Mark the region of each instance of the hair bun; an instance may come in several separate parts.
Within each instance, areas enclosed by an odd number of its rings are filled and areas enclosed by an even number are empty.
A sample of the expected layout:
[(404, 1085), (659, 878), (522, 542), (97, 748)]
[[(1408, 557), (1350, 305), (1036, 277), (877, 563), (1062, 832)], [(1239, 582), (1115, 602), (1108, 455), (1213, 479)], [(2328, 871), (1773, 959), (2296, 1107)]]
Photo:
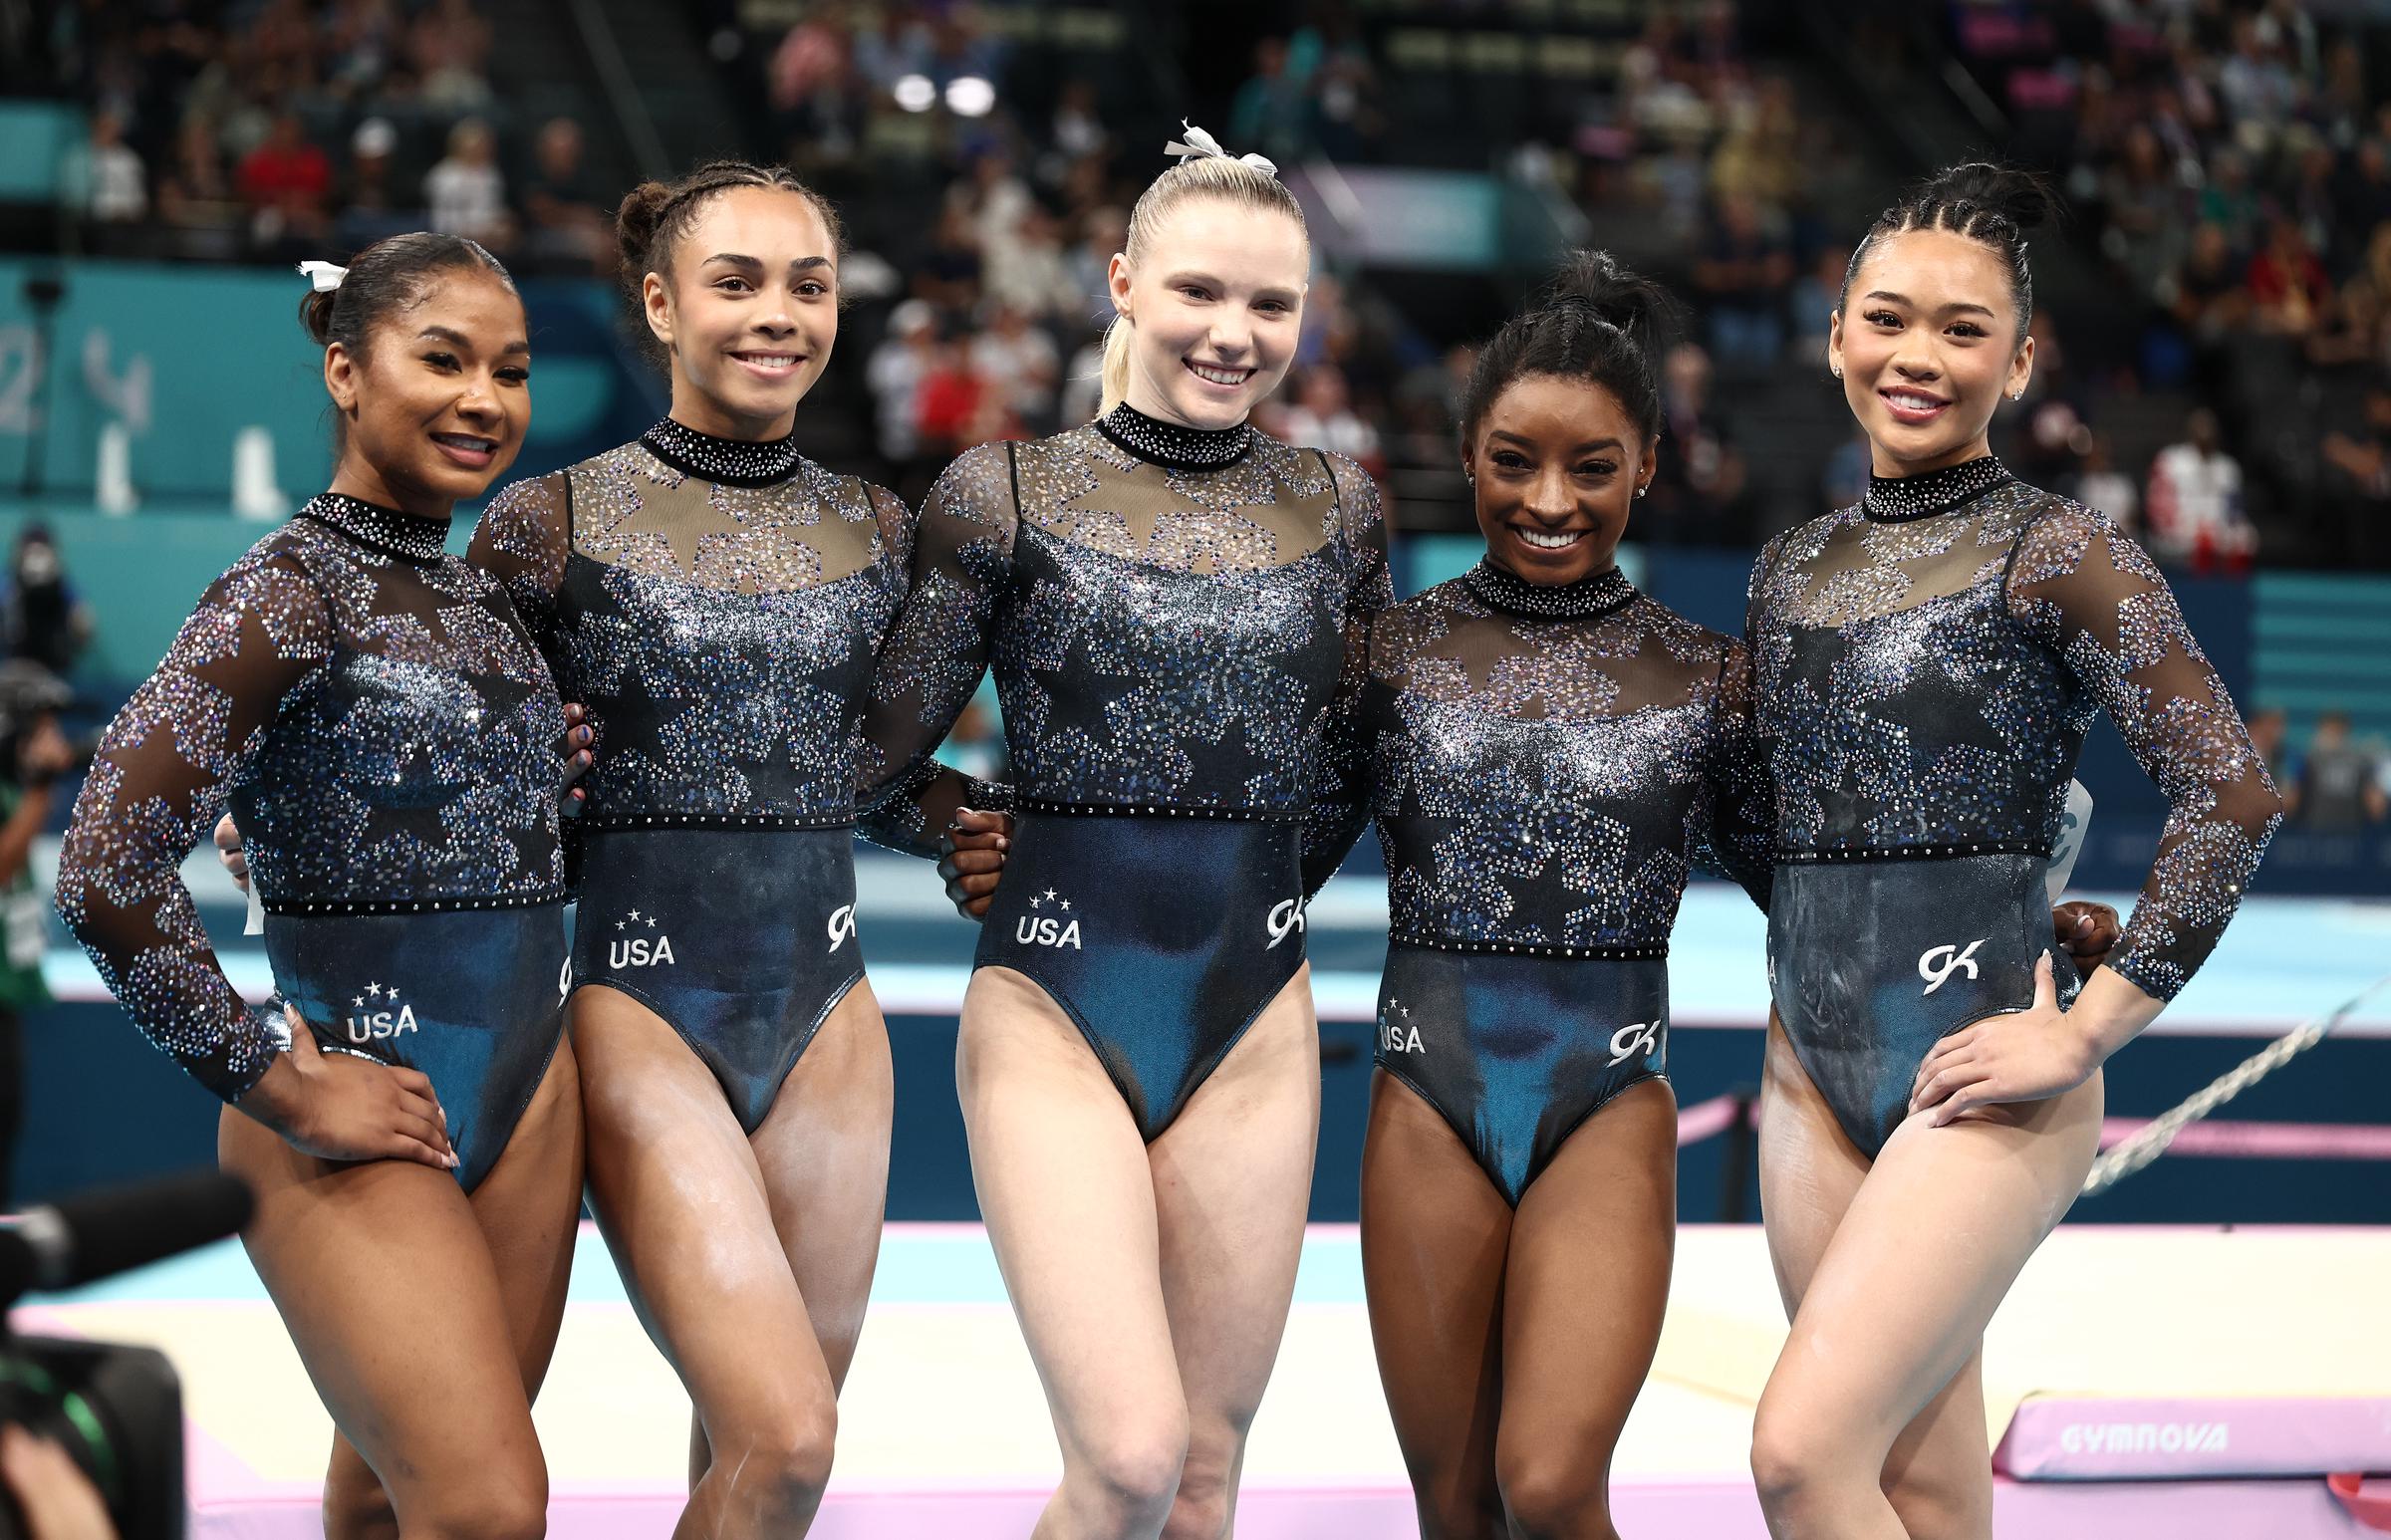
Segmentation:
[(333, 311), (338, 298), (338, 289), (307, 292), (302, 296), (299, 306), (299, 316), (305, 329), (313, 342), (319, 347), (328, 346), (332, 340)]
[(1628, 335), (1649, 356), (1677, 322), (1678, 306), (1673, 296), (1657, 282), (1624, 266), (1608, 251), (1580, 249), (1568, 255), (1540, 297), (1540, 305), (1548, 307), (1579, 306)]
[(637, 185), (626, 194), (619, 205), (616, 216), (616, 240), (631, 282), (635, 287), (644, 275), (663, 212), (674, 195), (672, 188), (660, 181), (648, 180)]
[(1921, 203), (1967, 204), (1998, 214), (2021, 232), (2054, 221), (2058, 210), (2055, 196), (2041, 177), (2024, 170), (1979, 161), (1945, 167), (1920, 187), (1917, 197)]

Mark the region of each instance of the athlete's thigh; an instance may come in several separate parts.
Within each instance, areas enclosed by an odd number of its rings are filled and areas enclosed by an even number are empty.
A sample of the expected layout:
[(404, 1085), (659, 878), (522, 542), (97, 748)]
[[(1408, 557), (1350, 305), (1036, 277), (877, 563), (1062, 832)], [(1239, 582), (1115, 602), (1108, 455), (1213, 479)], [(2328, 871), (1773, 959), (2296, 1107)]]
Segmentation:
[(1127, 1105), (1080, 1032), (1040, 988), (1010, 968), (980, 967), (967, 988), (958, 1035), (957, 1080), (979, 1205), (1027, 1345), (1044, 1385), (1067, 1458), (1114, 1429), (1143, 1427), (1159, 1416), (1185, 1413), (1161, 1284), (1154, 1185), (1147, 1150)]
[(830, 1392), (829, 1374), (778, 1237), (753, 1150), (713, 1075), (671, 1028), (641, 1003), (600, 984), (573, 995), (573, 1024), (587, 1124), (589, 1191), (592, 1205), (644, 1325), (679, 1375), (709, 1429), (743, 1418), (781, 1421)]
[(1503, 1281), (1513, 1216), (1510, 1206), (1448, 1121), (1406, 1083), (1382, 1071), (1374, 1073), (1362, 1167), (1360, 1213), (1364, 1284), (1382, 1387), (1425, 1521), (1453, 1529), (1458, 1519), (1500, 1515), (1493, 1466), (1501, 1388)]
[(1655, 1079), (1631, 1087), (1578, 1127), (1523, 1194), (1512, 1230), (1504, 1292), (1501, 1424), (1504, 1443), (1524, 1437), (1538, 1450), (1569, 1451), (1580, 1461), (1607, 1461), (1655, 1357), (1666, 1307), (1676, 1220), (1676, 1103), (1668, 1082)]
[(1260, 1403), (1283, 1334), (1301, 1251), (1317, 1142), (1320, 1090), (1318, 1038), (1307, 963), (1288, 981), (1150, 1149), (1163, 1289), (1195, 1439), (1222, 1426), (1240, 1435)]
[(1795, 1312), (1811, 1277), (1869, 1169), (1869, 1161), (1843, 1132), (1825, 1099), (1808, 1077), (1772, 1009), (1767, 1026), (1758, 1136), (1758, 1164), (1763, 1226), (1781, 1300), (1788, 1318)]
[(860, 980), (827, 1017), (784, 1082), (769, 1113), (749, 1141), (762, 1175), (773, 1222), (835, 1384), (843, 1384), (862, 1327), (886, 1210), (894, 1076), (886, 1025), (870, 987)]
[(448, 1172), (399, 1159), (336, 1165), (302, 1154), (254, 1121), (227, 1109), (219, 1126), (219, 1161), (251, 1185), (257, 1201), (243, 1243), (293, 1337), (303, 1364), (339, 1430), (382, 1478), (402, 1525), (416, 1505), (440, 1502), (448, 1487), (501, 1470), (534, 1481), (543, 1469), (497, 1272), (467, 1197)]
[(1855, 1436), (1881, 1438), (1885, 1448), (1977, 1353), (1985, 1327), (2028, 1256), (2071, 1204), (2095, 1154), (2102, 1104), (2101, 1080), (2097, 1077), (2058, 1098), (1987, 1109), (1987, 1115), (1935, 1129), (1926, 1114), (1912, 1116), (1889, 1139), (1845, 1213), (1807, 1285), (1768, 1395), (1793, 1394), (1805, 1412)]

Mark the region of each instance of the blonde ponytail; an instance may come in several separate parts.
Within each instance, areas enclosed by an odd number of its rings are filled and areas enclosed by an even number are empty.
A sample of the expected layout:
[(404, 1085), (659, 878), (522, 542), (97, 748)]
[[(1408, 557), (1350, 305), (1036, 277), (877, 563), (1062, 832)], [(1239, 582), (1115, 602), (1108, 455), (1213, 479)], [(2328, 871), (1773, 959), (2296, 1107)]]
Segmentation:
[(1125, 399), (1130, 375), (1131, 353), (1134, 346), (1133, 325), (1126, 317), (1116, 316), (1107, 329), (1102, 354), (1100, 415), (1109, 413)]

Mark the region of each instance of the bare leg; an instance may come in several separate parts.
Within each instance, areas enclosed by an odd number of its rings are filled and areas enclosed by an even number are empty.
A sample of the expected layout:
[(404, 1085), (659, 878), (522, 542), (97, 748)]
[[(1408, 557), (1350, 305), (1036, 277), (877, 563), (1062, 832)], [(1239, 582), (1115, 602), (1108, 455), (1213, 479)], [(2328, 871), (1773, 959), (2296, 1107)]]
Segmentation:
[(967, 987), (958, 1034), (957, 1078), (979, 1203), (1029, 1350), (1044, 1385), (1063, 1457), (1063, 1478), (1033, 1533), (1036, 1540), (1149, 1540), (1160, 1533), (1179, 1485), (1189, 1446), (1189, 1416), (1161, 1286), (1156, 1187), (1146, 1149), (1126, 1104), (1074, 1024), (1030, 980), (1008, 968), (980, 967)]
[(1149, 1151), (1159, 1230), (1161, 1281), (1188, 1418), (1189, 1449), (1164, 1533), (1173, 1540), (1221, 1540), (1230, 1533), (1245, 1439), (1273, 1367), (1289, 1311), (1301, 1251), (1318, 1131), (1320, 1087), (1317, 1033), (1307, 966), (1290, 979)]
[[(749, 1141), (763, 1178), (775, 1228), (807, 1310), (835, 1390), (842, 1387), (860, 1338), (885, 1217), (894, 1076), (885, 1020), (867, 981), (858, 983), (831, 1013), (794, 1069), (766, 1119)], [(692, 1486), (711, 1464), (702, 1417), (692, 1416)]]
[(1657, 1079), (1633, 1086), (1579, 1127), (1524, 1193), (1514, 1222), (1503, 1298), (1502, 1397), (1495, 1469), (1517, 1540), (1617, 1540), (1607, 1504), (1610, 1461), (1630, 1410), (1649, 1374), (1661, 1334), (1674, 1247), (1676, 1135), (1674, 1094)]
[[(836, 1429), (836, 1382), (791, 1265), (760, 1159), (709, 1072), (671, 1028), (637, 1001), (603, 986), (586, 986), (573, 997), (574, 1029), (583, 1064), (592, 1203), (645, 1325), (688, 1389), (715, 1459), (696, 1482), (676, 1535), (713, 1537), (799, 1534), (810, 1523), (829, 1475)], [(885, 1170), (889, 1068), (877, 1011), (865, 997), (834, 1010), (783, 1089), (756, 1139), (775, 1153), (804, 1145), (802, 1124), (817, 1117), (866, 1157), (850, 1179)]]
[(562, 1314), (576, 1212), (581, 1151), (574, 1060), (562, 1046), (497, 1165), (469, 1199), (448, 1173), (398, 1160), (336, 1165), (303, 1155), (250, 1119), (228, 1109), (219, 1126), (219, 1160), (254, 1186), (258, 1205), (243, 1242), (290, 1329), (309, 1374), (339, 1428), (326, 1493), (326, 1530), (336, 1538), (401, 1532), (411, 1540), (516, 1540), (545, 1533), (547, 1474), (530, 1417), (530, 1399), (546, 1369)]
[[(1897, 1440), (1978, 1354), (1984, 1328), (2032, 1250), (2069, 1207), (2096, 1149), (2102, 1099), (2098, 1076), (2080, 1088), (2042, 1102), (2006, 1105), (1939, 1130), (1915, 1116), (1897, 1130), (1867, 1173), (1816, 1263), (1756, 1416), (1752, 1465), (1771, 1532), (1781, 1540), (1811, 1535), (1902, 1540), (1906, 1527), (1882, 1483)], [(1957, 1419), (1954, 1406), (1934, 1420)]]
[(1508, 1531), (1496, 1474), (1496, 1429), (1500, 1410), (1503, 1282), (1513, 1223), (1512, 1209), (1448, 1122), (1405, 1082), (1375, 1071), (1361, 1177), (1361, 1230), (1365, 1286), (1382, 1381), (1414, 1493), (1423, 1540), (1503, 1540)]
[[(1869, 1170), (1869, 1161), (1848, 1140), (1772, 1017), (1762, 1092), (1761, 1178), (1765, 1227), (1788, 1320), (1794, 1315), (1829, 1241)], [(1980, 1350), (1896, 1439), (1879, 1482), (1910, 1534), (1920, 1540), (1980, 1540), (1991, 1535), (1993, 1493), (1982, 1402)]]

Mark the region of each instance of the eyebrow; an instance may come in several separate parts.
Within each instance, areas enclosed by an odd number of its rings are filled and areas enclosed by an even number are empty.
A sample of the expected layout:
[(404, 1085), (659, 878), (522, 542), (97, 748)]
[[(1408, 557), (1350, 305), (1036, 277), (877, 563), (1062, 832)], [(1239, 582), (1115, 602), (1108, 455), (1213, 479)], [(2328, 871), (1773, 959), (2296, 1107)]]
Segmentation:
[[(1606, 449), (1616, 450), (1621, 448), (1621, 441), (1615, 437), (1606, 437), (1583, 442), (1574, 446), (1575, 452), (1588, 453)], [(1534, 447), (1533, 441), (1525, 436), (1496, 428), (1489, 434), (1489, 438), (1505, 440), (1528, 447)]]
[[(705, 259), (705, 263), (722, 263), (753, 272), (762, 272), (766, 265), (758, 258), (734, 253), (717, 253)], [(833, 266), (828, 256), (815, 255), (791, 260), (790, 271), (804, 271)]]
[[(1973, 302), (1954, 302), (1943, 307), (1944, 313), (1967, 312), (1992, 317), (1995, 313), (1989, 307)], [(1916, 308), (1915, 302), (1903, 295), (1890, 291), (1874, 290), (1863, 298), (1887, 300), (1907, 307)]]
[[(433, 340), (446, 342), (454, 346), (470, 350), (473, 346), (467, 338), (451, 329), (433, 324), (424, 328), (418, 334), (418, 340)], [(527, 340), (518, 339), (508, 342), (500, 351), (501, 355), (528, 354), (530, 350)]]
[[(1171, 274), (1164, 281), (1167, 287), (1189, 282), (1198, 283), (1220, 289), (1230, 287), (1210, 274), (1196, 270), (1189, 270)], [(1262, 286), (1255, 291), (1256, 297), (1274, 299), (1292, 303), (1298, 295), (1296, 290), (1275, 286)]]

